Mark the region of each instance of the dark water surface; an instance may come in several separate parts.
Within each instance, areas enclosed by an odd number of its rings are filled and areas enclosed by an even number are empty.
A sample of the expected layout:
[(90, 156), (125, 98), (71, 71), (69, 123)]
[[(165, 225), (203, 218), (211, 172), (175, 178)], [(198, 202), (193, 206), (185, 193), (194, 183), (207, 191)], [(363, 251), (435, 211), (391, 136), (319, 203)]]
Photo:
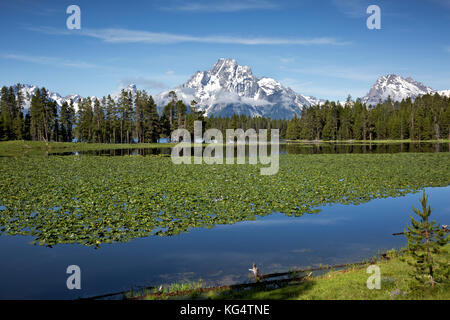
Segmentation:
[[(0, 236), (0, 299), (44, 299), (51, 298), (66, 299), (89, 296), (124, 290), (134, 287), (157, 285), (188, 280), (204, 279), (206, 284), (226, 284), (248, 280), (248, 269), (255, 261), (263, 273), (286, 270), (293, 267), (303, 267), (324, 264), (348, 263), (368, 258), (384, 250), (405, 246), (407, 242), (403, 236), (392, 236), (392, 233), (403, 231), (412, 211), (411, 206), (419, 207), (420, 192), (397, 198), (377, 199), (358, 205), (335, 205), (322, 207), (321, 213), (296, 217), (288, 217), (281, 214), (273, 214), (254, 221), (240, 222), (233, 225), (219, 225), (211, 229), (192, 229), (187, 233), (169, 237), (156, 236), (135, 239), (127, 243), (104, 244), (100, 249), (71, 244), (56, 245), (52, 248), (30, 245), (31, 237), (17, 236)], [(444, 224), (450, 224), (450, 187), (426, 189), (433, 212), (431, 216)], [(73, 264), (81, 267), (81, 290), (67, 290), (66, 285), (66, 267)]]
[[(387, 144), (379, 143), (367, 144), (359, 143), (323, 143), (319, 144), (303, 143), (279, 144), (279, 152), (282, 154), (332, 154), (357, 153), (388, 153), (411, 152), (450, 152), (450, 143), (426, 143), (391, 143)], [(49, 155), (71, 155), (75, 154), (82, 155), (122, 156), (127, 155), (171, 155), (171, 148), (164, 147), (162, 148), (141, 148), (111, 149), (56, 153), (49, 153)], [(267, 150), (270, 154), (270, 145)], [(226, 154), (224, 146), (223, 154)], [(248, 145), (246, 151), (248, 156)]]

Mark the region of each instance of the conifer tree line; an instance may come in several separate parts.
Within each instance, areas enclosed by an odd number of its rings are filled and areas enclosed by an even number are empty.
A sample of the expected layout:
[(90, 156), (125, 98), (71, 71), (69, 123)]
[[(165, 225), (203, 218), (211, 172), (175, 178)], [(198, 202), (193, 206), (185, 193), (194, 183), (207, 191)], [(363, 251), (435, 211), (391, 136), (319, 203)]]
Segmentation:
[(215, 128), (219, 130), (225, 135), (226, 129), (244, 129), (242, 130), (255, 129), (257, 133), (261, 129), (265, 129), (269, 130), (268, 134), (270, 135), (270, 129), (279, 129), (279, 134), (280, 138), (285, 138), (289, 120), (283, 119), (274, 119), (263, 117), (254, 117), (243, 115), (238, 115), (234, 114), (230, 117), (208, 117), (207, 122), (208, 128)]
[(64, 102), (58, 111), (57, 103), (49, 98), (48, 91), (44, 88), (38, 89), (32, 97), (29, 112), (24, 113), (24, 98), (21, 93), (19, 84), (14, 92), (14, 87), (5, 87), (1, 88), (0, 111), (0, 140), (28, 140), (69, 142), (75, 140), (85, 142), (108, 143), (150, 143), (155, 142), (162, 137), (170, 137), (171, 132), (179, 128), (185, 128), (194, 136), (194, 121), (203, 121), (203, 130), (210, 128), (217, 128), (224, 131), (229, 128), (260, 129), (280, 128), (283, 133), (287, 129), (287, 120), (273, 120), (263, 117), (255, 118), (248, 116), (240, 116), (234, 115), (230, 118), (206, 118), (203, 112), (196, 109), (197, 102), (193, 100), (189, 105), (178, 99), (174, 90), (169, 93), (169, 103), (163, 107), (161, 115), (157, 113), (157, 107), (152, 96), (143, 91), (138, 90), (133, 99), (132, 93), (122, 90), (117, 102), (109, 95), (100, 99), (83, 98), (78, 103), (78, 111), (75, 111), (74, 101)]
[(359, 140), (406, 139), (417, 140), (450, 139), (450, 98), (436, 94), (419, 97), (414, 102), (409, 98), (400, 102), (394, 102), (390, 99), (372, 108), (362, 104), (360, 100), (352, 102), (350, 96), (345, 104), (326, 101), (323, 105), (305, 108), (300, 116), (290, 120), (236, 115), (229, 117), (205, 117), (203, 112), (196, 109), (197, 102), (193, 101), (188, 105), (178, 98), (174, 91), (169, 92), (169, 103), (163, 107), (161, 114), (157, 113), (157, 107), (151, 95), (139, 89), (133, 98), (130, 92), (123, 90), (116, 101), (109, 95), (100, 99), (85, 98), (78, 101), (78, 110), (75, 112), (74, 101), (64, 102), (59, 109), (57, 103), (50, 98), (45, 88), (38, 89), (31, 98), (31, 104), (28, 112), (24, 111), (25, 97), (22, 96), (20, 83), (15, 87), (1, 87), (0, 112), (0, 140), (27, 140), (68, 142), (75, 140), (85, 142), (110, 143), (148, 143), (155, 142), (162, 137), (170, 137), (171, 132), (178, 128), (185, 128), (193, 135), (194, 121), (203, 121), (203, 129), (216, 128), (223, 132), (227, 129), (280, 129), (280, 138), (295, 140)]
[(390, 98), (385, 102), (380, 102), (374, 107), (368, 107), (358, 99), (352, 103), (350, 95), (344, 105), (328, 101), (320, 106), (312, 106), (304, 110), (301, 117), (291, 119), (288, 123), (286, 134), (286, 139), (299, 140), (381, 140), (389, 139), (396, 140), (406, 139), (417, 140), (429, 140), (450, 139), (450, 98), (436, 94), (432, 95), (424, 95), (415, 99), (414, 102), (409, 98), (399, 102), (393, 102)]
[(78, 103), (78, 111), (75, 111), (74, 101), (64, 102), (59, 109), (57, 103), (48, 97), (48, 91), (44, 88), (38, 89), (31, 98), (29, 112), (24, 113), (24, 98), (20, 90), (21, 86), (17, 84), (15, 91), (13, 87), (5, 87), (1, 88), (0, 111), (0, 140), (27, 140), (69, 142), (75, 140), (85, 142), (108, 143), (148, 143), (155, 142), (161, 137), (170, 137), (170, 133), (177, 128), (187, 128), (193, 135), (194, 121), (205, 121), (202, 111), (197, 111), (195, 107), (197, 103), (193, 100), (188, 107), (182, 101), (177, 99), (175, 92), (170, 92), (170, 101), (163, 109), (161, 117), (157, 111), (157, 107), (152, 97), (145, 92), (138, 90), (134, 98), (130, 92), (122, 90), (117, 102), (109, 95), (100, 99), (83, 98)]

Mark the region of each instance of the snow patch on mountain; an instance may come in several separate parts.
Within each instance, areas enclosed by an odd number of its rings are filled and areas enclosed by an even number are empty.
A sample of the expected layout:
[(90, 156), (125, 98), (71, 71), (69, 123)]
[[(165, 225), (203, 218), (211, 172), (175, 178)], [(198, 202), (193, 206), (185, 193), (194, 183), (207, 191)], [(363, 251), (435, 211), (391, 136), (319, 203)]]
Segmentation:
[(441, 90), (436, 92), (438, 93), (438, 94), (442, 96), (445, 96), (450, 98), (450, 90)]

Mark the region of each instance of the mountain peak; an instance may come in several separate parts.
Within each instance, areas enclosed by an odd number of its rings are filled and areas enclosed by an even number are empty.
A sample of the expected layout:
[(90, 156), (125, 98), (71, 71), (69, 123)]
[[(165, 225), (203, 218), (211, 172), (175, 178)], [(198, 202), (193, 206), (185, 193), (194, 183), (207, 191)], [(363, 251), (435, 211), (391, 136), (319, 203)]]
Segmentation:
[[(230, 116), (234, 114), (243, 114), (251, 116), (264, 116), (274, 118), (290, 118), (300, 115), (303, 108), (323, 101), (311, 97), (307, 97), (296, 93), (290, 89), (282, 86), (278, 81), (268, 77), (258, 78), (252, 73), (251, 67), (244, 65), (239, 65), (235, 59), (221, 58), (207, 71), (198, 71), (184, 84), (174, 89), (178, 97), (188, 104), (192, 100), (198, 101), (198, 109), (205, 111), (206, 115), (221, 116)], [(168, 92), (164, 92), (155, 99), (159, 105), (164, 105), (169, 101)]]
[(237, 61), (235, 59), (231, 58), (219, 58), (215, 65), (218, 64), (228, 64), (237, 65)]
[(245, 65), (239, 65), (235, 59), (227, 58), (220, 58), (211, 68), (209, 71), (210, 75), (215, 75), (221, 77), (234, 77), (239, 74), (247, 75), (252, 76), (252, 71), (250, 67)]
[(416, 81), (410, 77), (404, 78), (401, 76), (394, 74), (389, 74), (379, 78), (371, 88), (367, 95), (361, 100), (368, 105), (376, 105), (380, 100), (385, 101), (390, 97), (394, 101), (400, 101), (407, 98), (415, 99), (418, 96), (434, 92), (433, 89), (421, 83)]

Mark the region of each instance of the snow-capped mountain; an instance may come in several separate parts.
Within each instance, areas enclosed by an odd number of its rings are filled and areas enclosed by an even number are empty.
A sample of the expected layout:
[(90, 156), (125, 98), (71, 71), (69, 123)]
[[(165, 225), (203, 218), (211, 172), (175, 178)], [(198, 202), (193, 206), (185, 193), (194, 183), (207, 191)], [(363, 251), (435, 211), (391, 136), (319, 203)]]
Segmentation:
[[(77, 112), (79, 104), (83, 97), (77, 94), (68, 95), (63, 97), (58, 93), (53, 92), (47, 89), (48, 94), (49, 98), (57, 103), (58, 107), (61, 107), (64, 102), (70, 103), (70, 100), (72, 100), (75, 109)], [(26, 113), (29, 109), (31, 104), (31, 100), (33, 96), (39, 88), (38, 86), (26, 84), (21, 84), (21, 92), (24, 99), (24, 110)], [(130, 92), (134, 98), (138, 89), (137, 89), (136, 85), (132, 84), (124, 88), (123, 88), (126, 92)], [(111, 94), (111, 96), (117, 102), (120, 96), (121, 90)], [(13, 88), (16, 95), (17, 95), (18, 87), (14, 84)], [(95, 96), (90, 96), (91, 100), (93, 101), (96, 99), (102, 99)]]
[(439, 95), (449, 97), (450, 99), (450, 90), (443, 90), (439, 91), (436, 91)]
[(421, 95), (430, 94), (436, 92), (435, 90), (421, 83), (416, 81), (409, 77), (405, 78), (394, 74), (390, 74), (379, 78), (371, 88), (367, 95), (362, 98), (362, 102), (372, 106), (378, 104), (380, 100), (385, 101), (389, 97), (394, 101), (400, 101), (407, 98), (411, 98), (412, 100)]
[[(293, 117), (301, 114), (302, 109), (313, 104), (323, 103), (325, 101), (310, 97), (301, 95), (288, 88), (283, 87), (279, 82), (271, 78), (257, 78), (252, 72), (251, 67), (239, 65), (234, 59), (219, 59), (209, 71), (198, 71), (184, 84), (174, 89), (177, 97), (188, 104), (193, 100), (198, 103), (197, 107), (205, 112), (206, 116), (230, 116), (234, 114), (242, 114), (252, 116), (264, 116), (276, 119)], [(155, 98), (157, 105), (161, 107), (170, 101), (169, 90), (162, 93)]]
[[(39, 86), (34, 86), (26, 84), (22, 84), (21, 87), (21, 91), (20, 89), (23, 99), (24, 97), (24, 108), (25, 110), (29, 109), (32, 97), (39, 88), (37, 87)], [(48, 94), (51, 99), (57, 102), (58, 105), (61, 105), (64, 101), (65, 99), (58, 94), (50, 91), (48, 91)], [(18, 91), (18, 87), (15, 84), (13, 87), (16, 96)], [(78, 101), (79, 98), (75, 95), (72, 97)]]
[(116, 92), (111, 94), (111, 98), (115, 101), (117, 102), (119, 100), (121, 93), (122, 89), (123, 90), (128, 93), (131, 93), (132, 98), (134, 99), (138, 90), (137, 86), (135, 84), (131, 84), (121, 89)]
[[(47, 92), (50, 99), (57, 102), (58, 108), (65, 102), (69, 103), (72, 98), (74, 106), (77, 111), (79, 102), (82, 98), (80, 95), (76, 94), (69, 95), (64, 97), (62, 97), (59, 93), (53, 92), (47, 89)], [(21, 84), (21, 93), (24, 100), (24, 108), (25, 112), (29, 109), (31, 104), (31, 100), (33, 96), (39, 88), (38, 86), (34, 85), (25, 84)], [(13, 89), (16, 96), (18, 91), (18, 86), (14, 84)], [(94, 98), (96, 97), (91, 97)]]
[[(235, 59), (219, 59), (209, 71), (198, 71), (184, 84), (175, 88), (178, 99), (182, 100), (188, 105), (193, 99), (198, 103), (197, 107), (205, 112), (207, 116), (230, 116), (234, 114), (239, 114), (270, 117), (274, 119), (288, 119), (300, 114), (303, 109), (312, 105), (323, 104), (325, 100), (298, 94), (289, 88), (283, 87), (281, 83), (271, 78), (264, 77), (258, 78), (252, 74), (250, 67), (238, 65)], [(429, 87), (410, 78), (405, 78), (392, 74), (380, 77), (372, 87), (367, 95), (362, 98), (362, 102), (372, 106), (376, 105), (380, 100), (385, 101), (389, 97), (394, 101), (400, 101), (408, 97), (414, 99), (420, 95), (437, 93), (440, 95), (450, 97), (450, 90), (436, 91)], [(59, 108), (63, 103), (72, 100), (77, 111), (79, 103), (83, 97), (77, 94), (68, 95), (64, 97), (57, 93), (48, 90), (49, 97), (57, 103)], [(32, 97), (39, 87), (34, 85), (23, 84), (20, 89), (25, 100), (25, 113), (29, 109)], [(154, 97), (159, 111), (170, 101), (168, 90)], [(135, 97), (138, 90), (137, 85), (132, 84), (122, 89)], [(120, 97), (121, 89), (110, 95), (117, 102)], [(17, 94), (17, 86), (12, 86)], [(92, 101), (97, 97), (91, 96)]]

